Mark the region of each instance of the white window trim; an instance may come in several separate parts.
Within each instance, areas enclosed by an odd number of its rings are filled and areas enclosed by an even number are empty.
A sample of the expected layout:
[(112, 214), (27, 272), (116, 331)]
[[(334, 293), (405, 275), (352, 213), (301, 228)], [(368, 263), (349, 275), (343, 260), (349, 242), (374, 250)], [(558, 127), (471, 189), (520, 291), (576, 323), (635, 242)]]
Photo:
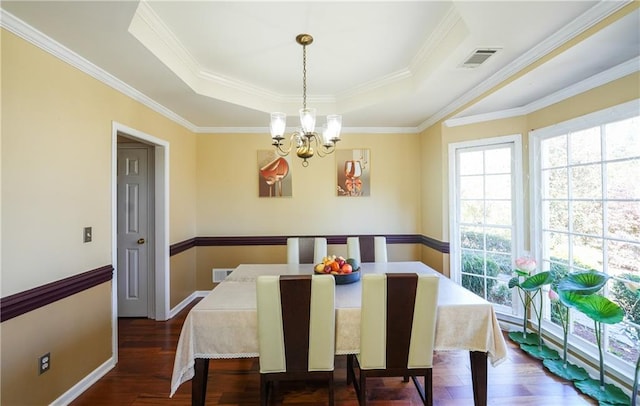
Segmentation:
[[(514, 221), (515, 231), (512, 238), (512, 247), (517, 258), (524, 255), (524, 227), (523, 206), (517, 202), (524, 202), (523, 193), (522, 135), (518, 134), (509, 135), (448, 144), (448, 165), (449, 205), (450, 209), (449, 214), (450, 266), (450, 277), (455, 283), (461, 284), (461, 274), (460, 263), (455, 254), (460, 252), (459, 242), (460, 238), (459, 231), (456, 226), (458, 222), (456, 217), (458, 212), (457, 203), (458, 186), (456, 173), (456, 151), (463, 148), (484, 147), (501, 144), (513, 143), (514, 157), (514, 186), (514, 197), (515, 217)], [(521, 306), (515, 306), (516, 315), (521, 315), (522, 311)]]

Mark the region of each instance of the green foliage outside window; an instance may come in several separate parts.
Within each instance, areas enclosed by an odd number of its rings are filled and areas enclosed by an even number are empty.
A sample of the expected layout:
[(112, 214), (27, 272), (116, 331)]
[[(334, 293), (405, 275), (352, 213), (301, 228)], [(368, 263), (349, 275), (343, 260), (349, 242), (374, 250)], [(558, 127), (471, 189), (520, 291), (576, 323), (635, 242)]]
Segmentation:
[[(613, 283), (611, 292), (613, 297), (613, 301), (617, 303), (624, 309), (627, 320), (640, 325), (640, 297), (637, 292), (633, 291), (626, 286), (624, 282), (616, 280)], [(640, 329), (632, 326), (626, 326), (624, 329), (625, 333), (632, 341), (637, 343), (640, 342)], [(634, 282), (640, 282), (640, 275), (630, 274), (621, 274), (620, 277)]]
[(512, 273), (511, 244), (510, 240), (494, 234), (486, 235), (486, 248), (484, 238), (485, 234), (480, 232), (467, 231), (462, 234), (462, 246), (466, 248), (481, 250), (485, 250), (489, 253), (502, 253), (510, 255), (498, 256), (492, 256), (491, 262), (492, 262), (498, 266), (500, 272), (509, 275)]
[(493, 260), (486, 260), (486, 275), (485, 272), (485, 261), (482, 255), (470, 254), (464, 254), (462, 257), (462, 285), (469, 290), (481, 297), (486, 298), (485, 291), (485, 280), (486, 282), (486, 291), (491, 292), (494, 288), (497, 282), (494, 278), (499, 274), (499, 267)]

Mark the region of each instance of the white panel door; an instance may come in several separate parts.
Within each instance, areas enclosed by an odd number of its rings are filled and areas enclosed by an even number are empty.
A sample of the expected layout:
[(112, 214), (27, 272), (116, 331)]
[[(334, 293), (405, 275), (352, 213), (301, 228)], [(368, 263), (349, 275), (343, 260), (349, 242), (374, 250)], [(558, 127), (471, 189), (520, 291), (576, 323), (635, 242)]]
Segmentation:
[(118, 189), (118, 265), (118, 317), (148, 317), (149, 265), (149, 245), (148, 202), (149, 197), (148, 176), (148, 158), (149, 150), (144, 148), (118, 148), (118, 177), (117, 181)]

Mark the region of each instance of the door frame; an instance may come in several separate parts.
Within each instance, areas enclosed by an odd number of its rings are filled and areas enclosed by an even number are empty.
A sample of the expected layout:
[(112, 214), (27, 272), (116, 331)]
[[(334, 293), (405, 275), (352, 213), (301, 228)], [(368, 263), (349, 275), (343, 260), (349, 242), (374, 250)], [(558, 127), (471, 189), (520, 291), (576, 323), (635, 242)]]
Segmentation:
[(153, 146), (154, 156), (154, 187), (155, 191), (153, 205), (155, 206), (153, 223), (154, 237), (154, 259), (155, 267), (151, 271), (155, 280), (155, 320), (162, 321), (167, 320), (170, 314), (169, 301), (169, 270), (170, 266), (169, 261), (169, 142), (132, 128), (120, 123), (112, 121), (112, 139), (111, 143), (112, 151), (111, 189), (112, 205), (112, 262), (114, 269), (112, 288), (113, 355), (117, 363), (118, 345), (117, 320), (118, 316), (117, 307), (118, 302), (117, 275), (117, 227), (117, 140), (119, 134), (136, 141), (142, 142)]

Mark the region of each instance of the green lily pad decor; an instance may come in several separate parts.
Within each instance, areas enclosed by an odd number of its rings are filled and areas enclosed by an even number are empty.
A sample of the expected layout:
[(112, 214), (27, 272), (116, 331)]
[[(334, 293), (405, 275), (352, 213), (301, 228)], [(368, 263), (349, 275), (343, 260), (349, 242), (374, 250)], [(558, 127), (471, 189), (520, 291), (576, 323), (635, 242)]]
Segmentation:
[(609, 324), (615, 324), (623, 320), (625, 313), (623, 309), (616, 303), (603, 296), (597, 295), (586, 296), (584, 299), (575, 302), (575, 307), (594, 321)]
[(588, 372), (583, 368), (568, 362), (566, 364), (560, 359), (545, 359), (542, 364), (552, 373), (564, 379), (571, 381), (579, 381), (584, 380), (589, 378)]
[(526, 291), (533, 292), (539, 289), (544, 285), (549, 284), (553, 281), (553, 277), (551, 273), (547, 271), (548, 272), (543, 272), (530, 276), (519, 285), (522, 289)]
[(538, 345), (539, 341), (539, 336), (535, 333), (527, 333), (526, 335), (521, 331), (511, 331), (508, 335), (511, 340), (519, 344)]
[(630, 405), (630, 397), (623, 392), (620, 388), (612, 384), (606, 384), (602, 388), (599, 381), (595, 379), (587, 379), (580, 381), (575, 381), (574, 386), (583, 393), (592, 398), (598, 400), (601, 404), (620, 405)]
[(522, 350), (535, 358), (542, 360), (555, 359), (559, 360), (560, 357), (557, 351), (550, 348), (545, 345), (540, 345), (537, 343), (532, 345), (530, 344), (521, 344), (520, 347)]
[(575, 272), (567, 275), (558, 283), (558, 290), (563, 291), (571, 291), (580, 295), (589, 295), (597, 292), (604, 286), (609, 278), (607, 274), (593, 270), (589, 271)]

